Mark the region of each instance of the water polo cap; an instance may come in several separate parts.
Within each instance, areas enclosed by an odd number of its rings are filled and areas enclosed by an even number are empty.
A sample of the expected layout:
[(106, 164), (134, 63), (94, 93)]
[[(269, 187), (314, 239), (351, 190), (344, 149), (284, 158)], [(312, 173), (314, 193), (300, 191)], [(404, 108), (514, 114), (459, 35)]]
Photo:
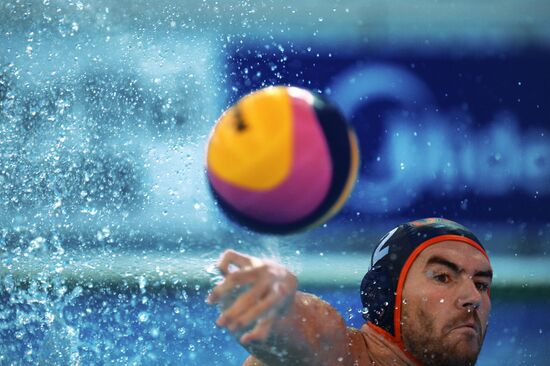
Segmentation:
[(431, 245), (445, 241), (456, 241), (468, 244), (479, 250), (488, 258), (485, 250), (475, 235), (465, 227), (455, 222), (439, 218), (428, 218), (403, 224), (395, 228), (381, 238), (380, 242), (372, 254), (371, 267), (362, 280), (360, 289), (361, 300), (364, 308), (363, 316), (376, 330), (381, 331), (396, 341), (401, 345), (401, 332), (400, 325), (402, 294), (403, 287), (409, 268), (421, 252)]

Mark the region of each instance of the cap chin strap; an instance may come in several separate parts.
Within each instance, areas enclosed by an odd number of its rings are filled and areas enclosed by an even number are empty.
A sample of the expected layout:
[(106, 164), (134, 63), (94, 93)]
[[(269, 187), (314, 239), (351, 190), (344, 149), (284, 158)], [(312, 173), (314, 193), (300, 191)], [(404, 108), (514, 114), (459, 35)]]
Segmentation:
[(384, 337), (388, 341), (392, 343), (397, 346), (412, 363), (417, 366), (423, 366), (409, 351), (405, 349), (403, 342), (390, 334), (389, 332), (382, 328), (376, 325), (369, 321), (367, 322), (367, 326), (372, 329), (377, 333)]

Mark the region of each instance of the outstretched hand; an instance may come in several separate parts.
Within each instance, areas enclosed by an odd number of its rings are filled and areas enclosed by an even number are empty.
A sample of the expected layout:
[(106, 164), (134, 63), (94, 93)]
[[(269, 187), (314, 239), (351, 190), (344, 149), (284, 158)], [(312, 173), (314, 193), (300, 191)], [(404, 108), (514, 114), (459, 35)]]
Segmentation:
[[(270, 260), (261, 259), (230, 250), (223, 253), (218, 264), (219, 269), (224, 277), (223, 281), (216, 285), (207, 299), (208, 304), (222, 304), (222, 313), (216, 321), (217, 326), (225, 327), (235, 335), (240, 335), (239, 341), (244, 345), (254, 341), (263, 341), (267, 340), (276, 321), (287, 312), (293, 302), (297, 288), (297, 279), (293, 274), (280, 264)], [(237, 292), (237, 298), (233, 298)]]

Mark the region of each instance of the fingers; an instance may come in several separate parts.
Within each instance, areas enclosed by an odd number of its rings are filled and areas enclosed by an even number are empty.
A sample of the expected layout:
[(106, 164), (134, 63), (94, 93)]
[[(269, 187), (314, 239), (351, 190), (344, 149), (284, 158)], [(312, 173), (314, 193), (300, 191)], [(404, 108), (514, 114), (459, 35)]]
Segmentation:
[(274, 313), (259, 319), (255, 326), (251, 331), (247, 332), (241, 336), (239, 340), (241, 344), (245, 345), (254, 342), (259, 342), (267, 340), (274, 323), (276, 319), (276, 315)]
[(241, 294), (236, 299), (229, 307), (225, 309), (218, 319), (217, 324), (221, 326), (227, 326), (231, 330), (230, 326), (232, 322), (257, 303), (264, 297), (267, 291), (268, 281), (264, 280), (255, 284), (247, 291)]
[(250, 266), (254, 263), (252, 257), (232, 250), (226, 250), (221, 256), (218, 266), (223, 275), (229, 274), (229, 268), (230, 264), (233, 264), (240, 268)]
[[(218, 266), (224, 277), (223, 281), (214, 287), (206, 301), (211, 304), (220, 303), (223, 312), (216, 321), (217, 326), (225, 327), (236, 336), (240, 337), (241, 344), (266, 340), (270, 333), (274, 323), (291, 302), (297, 287), (296, 278), (291, 273), (278, 263), (253, 257), (228, 249), (220, 258)], [(231, 269), (233, 265), (237, 269)]]
[(208, 297), (206, 301), (210, 304), (218, 303), (228, 296), (232, 294), (234, 290), (239, 290), (243, 286), (251, 283), (257, 279), (258, 268), (250, 268), (233, 272), (226, 275), (225, 279), (214, 288)]
[(248, 292), (239, 297), (237, 301), (220, 316), (220, 325), (225, 326), (232, 332), (242, 331), (250, 326), (254, 322), (271, 310), (276, 310), (279, 304), (283, 301), (278, 294), (270, 291), (270, 283), (265, 282), (256, 286)]

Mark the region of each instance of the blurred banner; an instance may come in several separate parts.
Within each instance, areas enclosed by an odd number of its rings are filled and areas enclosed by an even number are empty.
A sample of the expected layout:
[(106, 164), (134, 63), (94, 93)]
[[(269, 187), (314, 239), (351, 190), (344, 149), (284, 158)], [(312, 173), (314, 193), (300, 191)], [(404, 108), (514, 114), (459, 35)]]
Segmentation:
[(384, 54), (362, 49), (337, 51), (308, 49), (286, 53), (275, 47), (266, 50), (262, 45), (250, 44), (236, 50), (229, 60), (234, 71), (228, 84), (237, 96), (269, 84), (289, 84), (312, 88), (337, 104), (358, 132), (362, 156), (361, 175), (352, 197), (344, 209), (344, 215), (368, 214), (372, 219), (400, 216), (417, 217), (439, 215), (461, 220), (488, 221), (506, 221), (510, 223), (547, 223), (550, 218), (550, 128), (549, 96), (546, 90), (550, 82), (550, 52), (538, 49), (527, 49), (514, 52), (495, 51), (473, 52), (458, 55), (451, 52), (415, 53), (407, 49)]

